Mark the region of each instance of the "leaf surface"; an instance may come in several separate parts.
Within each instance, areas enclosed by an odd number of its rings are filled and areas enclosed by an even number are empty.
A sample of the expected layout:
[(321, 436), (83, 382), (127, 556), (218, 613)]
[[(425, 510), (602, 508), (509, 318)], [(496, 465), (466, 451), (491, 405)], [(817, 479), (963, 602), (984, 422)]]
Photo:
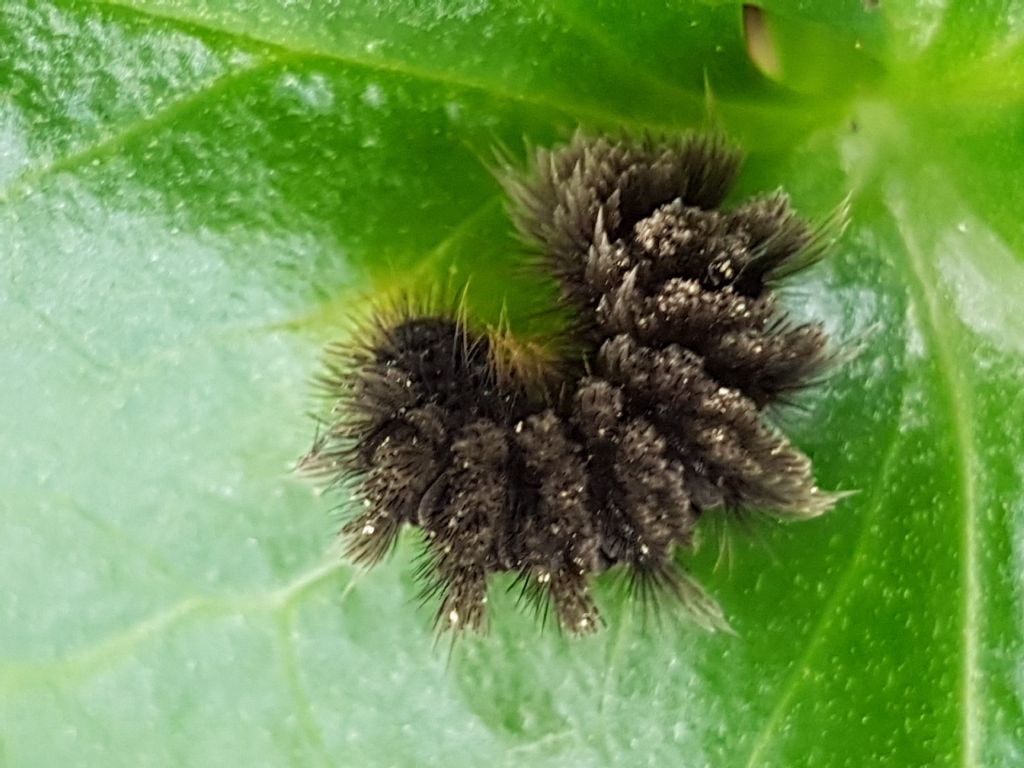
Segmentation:
[[(284, 0), (8, 0), (0, 10), (0, 362), (0, 754), (0, 765), (507, 766), (1017, 766), (1024, 755), (1024, 604), (1020, 575), (1024, 534), (1024, 225), (1024, 133), (1024, 4), (947, 1), (924, 4), (769, 2), (764, 17), (779, 69), (768, 77), (748, 57), (741, 7), (711, 0), (666, 6), (624, 2), (288, 2)], [(814, 459), (822, 486), (859, 491), (825, 518), (798, 525), (723, 531), (707, 524), (691, 569), (724, 606), (737, 635), (706, 634), (670, 611), (648, 626), (605, 584), (608, 629), (584, 640), (541, 631), (496, 590), (491, 635), (464, 641), (451, 656), (432, 642), (428, 611), (413, 604), (410, 537), (387, 564), (366, 575), (343, 563), (332, 543), (334, 505), (288, 471), (312, 437), (310, 386), (321, 346), (376, 292), (470, 279), (470, 305), (482, 320), (496, 320), (503, 304), (523, 328), (546, 295), (523, 270), (490, 166), (494, 146), (556, 143), (575, 129), (677, 131), (720, 124), (750, 152), (737, 196), (784, 187), (804, 214), (821, 218), (849, 193), (852, 222), (834, 256), (785, 291), (794, 315), (824, 319), (851, 359), (782, 422)]]

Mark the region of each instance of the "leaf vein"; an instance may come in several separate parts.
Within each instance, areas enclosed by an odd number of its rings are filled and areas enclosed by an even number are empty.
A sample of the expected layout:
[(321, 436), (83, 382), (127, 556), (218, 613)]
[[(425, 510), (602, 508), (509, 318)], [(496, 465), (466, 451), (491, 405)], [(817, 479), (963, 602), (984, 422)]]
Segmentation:
[(913, 234), (905, 227), (901, 227), (901, 235), (906, 245), (911, 276), (916, 284), (920, 306), (921, 332), (934, 352), (942, 386), (946, 389), (945, 405), (949, 408), (954, 439), (957, 449), (954, 459), (957, 463), (964, 515), (961, 536), (961, 577), (963, 584), (963, 657), (961, 670), (963, 765), (968, 768), (981, 764), (979, 723), (980, 719), (978, 640), (980, 585), (976, 530), (978, 511), (977, 477), (979, 468), (976, 454), (971, 391), (958, 365), (954, 344), (960, 330), (958, 324), (948, 321), (943, 311), (944, 301), (933, 287), (941, 284), (939, 276), (927, 266), (927, 260)]
[(322, 730), (316, 720), (308, 691), (301, 678), (298, 667), (291, 614), (281, 614), (277, 634), (278, 653), (284, 675), (303, 736), (308, 745), (315, 752), (317, 764), (323, 766), (331, 766), (332, 762), (324, 742)]
[(149, 131), (164, 126), (212, 96), (254, 75), (262, 72), (277, 62), (268, 60), (251, 67), (233, 71), (212, 80), (187, 96), (173, 102), (156, 113), (128, 124), (118, 131), (36, 168), (27, 170), (6, 187), (0, 190), (0, 204), (9, 203), (32, 192), (33, 186), (48, 176), (73, 169), (113, 153), (118, 148)]
[(281, 41), (244, 34), (191, 17), (165, 13), (159, 13), (114, 0), (88, 0), (97, 6), (116, 8), (190, 29), (210, 32), (234, 39), (249, 47), (258, 45), (266, 49), (281, 63), (300, 62), (312, 59), (319, 59), (373, 72), (402, 76), (417, 80), (480, 92), (498, 100), (539, 108), (576, 119), (584, 118), (606, 125), (612, 124), (642, 130), (678, 131), (680, 126), (673, 124), (661, 124), (647, 120), (642, 123), (626, 116), (604, 110), (599, 107), (570, 101), (561, 96), (556, 99), (512, 91), (498, 84), (457, 75), (449, 71), (427, 69), (396, 60), (380, 58), (369, 59), (339, 52), (322, 50), (312, 45), (287, 44)]
[[(755, 739), (748, 758), (744, 765), (748, 768), (764, 765), (763, 756), (778, 726), (800, 687), (830, 628), (843, 601), (852, 590), (862, 567), (871, 561), (865, 556), (871, 525), (883, 506), (882, 499), (883, 489), (887, 487), (901, 443), (897, 438), (900, 427), (898, 423), (894, 429), (880, 467), (879, 478), (872, 494), (871, 502), (865, 505), (866, 510), (860, 532), (845, 570), (824, 607), (801, 656), (783, 683), (780, 696)], [(906, 389), (903, 389), (900, 402), (901, 424), (905, 419)]]

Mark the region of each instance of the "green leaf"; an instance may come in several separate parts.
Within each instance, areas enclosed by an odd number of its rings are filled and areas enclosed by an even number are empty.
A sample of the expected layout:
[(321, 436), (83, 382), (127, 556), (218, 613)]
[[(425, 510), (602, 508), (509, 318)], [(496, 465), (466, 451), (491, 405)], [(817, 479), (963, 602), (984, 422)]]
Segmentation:
[[(1024, 225), (1024, 142), (1024, 6), (1019, 2), (766, 2), (764, 34), (778, 66), (767, 76), (749, 59), (740, 4), (713, 1), (667, 4), (562, 0), (556, 4), (439, 0), (393, 3), (262, 0), (7, 0), (0, 8), (0, 363), (0, 766), (338, 765), (343, 766), (1019, 766), (1024, 752), (1024, 547)], [(433, 644), (428, 611), (413, 604), (409, 538), (385, 567), (357, 574), (332, 547), (333, 505), (288, 471), (313, 437), (309, 383), (322, 345), (377, 291), (470, 279), (469, 303), (482, 322), (496, 318), (504, 302), (521, 328), (538, 301), (488, 168), (495, 145), (552, 144), (576, 129), (677, 131), (720, 124), (750, 152), (738, 196), (782, 186), (809, 217), (823, 216), (850, 193), (852, 223), (835, 255), (786, 291), (794, 314), (819, 318), (856, 354), (795, 413), (783, 415), (788, 433), (812, 455), (823, 486), (859, 491), (826, 517), (806, 524), (726, 531), (705, 524), (702, 548), (689, 565), (726, 610), (738, 635), (707, 634), (670, 611), (648, 626), (605, 588), (608, 629), (577, 640), (539, 629), (496, 589), (491, 634), (448, 649)]]

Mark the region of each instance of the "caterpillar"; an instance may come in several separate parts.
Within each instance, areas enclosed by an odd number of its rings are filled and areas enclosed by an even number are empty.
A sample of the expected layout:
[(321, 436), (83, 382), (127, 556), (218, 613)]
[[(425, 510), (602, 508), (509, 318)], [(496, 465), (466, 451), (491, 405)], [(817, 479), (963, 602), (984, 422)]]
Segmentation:
[(693, 548), (696, 521), (703, 513), (752, 507), (785, 518), (810, 518), (831, 508), (842, 495), (817, 488), (809, 459), (766, 421), (765, 410), (818, 379), (832, 361), (821, 325), (792, 323), (771, 291), (776, 282), (820, 260), (829, 246), (827, 227), (814, 228), (794, 214), (783, 194), (755, 199), (726, 212), (720, 208), (738, 173), (741, 155), (719, 139), (696, 136), (665, 140), (592, 138), (579, 134), (563, 149), (538, 151), (529, 170), (504, 169), (511, 216), (541, 271), (557, 280), (562, 300), (576, 316), (570, 335), (579, 357), (542, 368), (556, 386), (537, 387), (537, 370), (511, 363), (513, 342), (505, 332), (476, 332), (462, 313), (410, 309), (381, 314), (355, 344), (330, 346), (320, 384), (333, 402), (332, 417), (300, 466), (330, 482), (350, 482), (363, 506), (341, 529), (350, 557), (368, 566), (391, 550), (403, 524), (422, 529), (426, 545), (417, 573), (424, 600), (437, 600), (436, 625), (443, 629), (481, 629), (486, 623), (487, 584), (492, 573), (509, 572), (536, 606), (552, 605), (561, 626), (576, 634), (595, 630), (602, 622), (588, 585), (593, 575), (620, 566), (641, 596), (675, 595), (707, 626), (721, 623), (721, 609), (675, 561), (676, 550)]

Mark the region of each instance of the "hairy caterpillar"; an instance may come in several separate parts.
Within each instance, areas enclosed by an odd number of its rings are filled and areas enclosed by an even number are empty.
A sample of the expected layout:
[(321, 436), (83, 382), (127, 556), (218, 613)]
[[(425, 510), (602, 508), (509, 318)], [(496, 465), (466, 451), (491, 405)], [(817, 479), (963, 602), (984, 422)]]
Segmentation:
[(777, 305), (770, 286), (824, 255), (827, 231), (813, 229), (793, 213), (783, 195), (757, 199), (726, 212), (719, 208), (739, 169), (739, 154), (718, 140), (695, 137), (669, 141), (591, 139), (578, 135), (565, 149), (538, 152), (530, 172), (506, 174), (513, 219), (579, 320), (572, 330), (584, 364), (561, 360), (549, 374), (559, 386), (539, 393), (532, 376), (508, 362), (506, 337), (477, 333), (456, 313), (407, 312), (381, 316), (357, 347), (332, 346), (321, 382), (335, 404), (332, 421), (301, 464), (309, 472), (354, 484), (364, 506), (343, 528), (349, 554), (370, 565), (390, 550), (403, 524), (424, 530), (427, 548), (418, 572), (425, 598), (438, 598), (438, 626), (477, 629), (485, 623), (487, 578), (494, 572), (514, 572), (526, 595), (553, 606), (562, 626), (574, 632), (592, 631), (601, 621), (587, 586), (591, 575), (621, 565), (642, 594), (674, 593), (708, 624), (721, 618), (717, 607), (673, 560), (676, 549), (692, 547), (695, 520), (707, 511), (750, 506), (787, 518), (822, 514), (842, 495), (817, 489), (808, 459), (763, 420), (764, 409), (812, 382), (830, 363), (826, 336), (819, 325), (793, 325)]

